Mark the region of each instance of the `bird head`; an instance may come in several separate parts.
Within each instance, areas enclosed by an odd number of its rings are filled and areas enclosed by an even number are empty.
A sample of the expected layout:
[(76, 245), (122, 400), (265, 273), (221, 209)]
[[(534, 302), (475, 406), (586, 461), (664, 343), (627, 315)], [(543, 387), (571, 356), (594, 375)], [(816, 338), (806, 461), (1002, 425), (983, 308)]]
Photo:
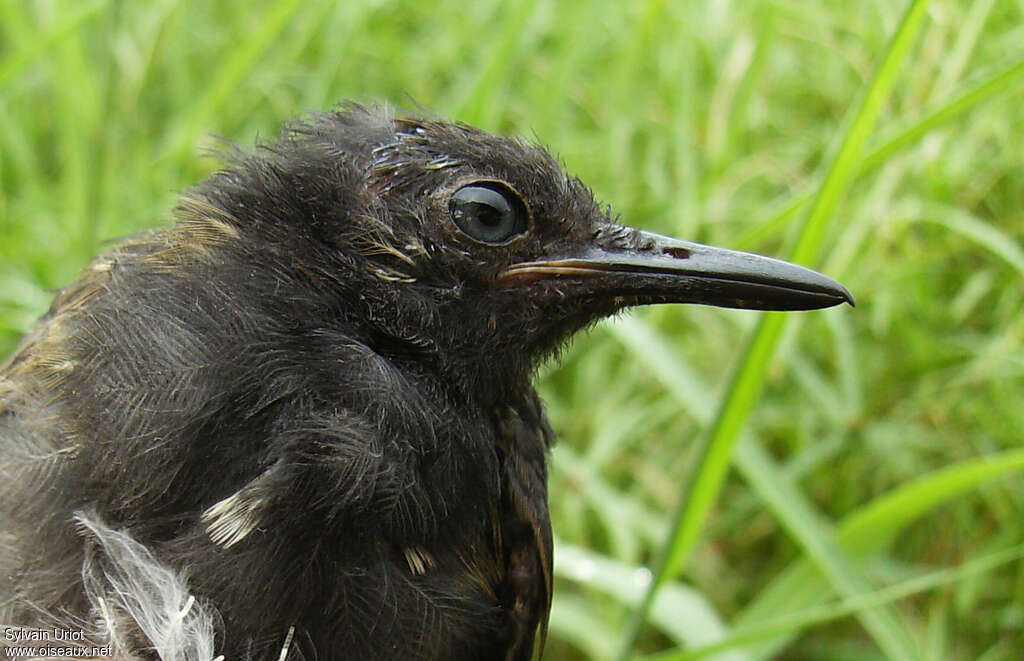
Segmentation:
[(568, 175), (544, 149), (520, 139), (492, 135), (470, 126), (431, 119), (396, 119), (377, 111), (354, 106), (289, 125), (280, 141), (252, 155), (238, 155), (234, 165), (207, 180), (184, 202), (184, 226), (201, 217), (200, 226), (218, 217), (242, 237), (253, 272), (275, 279), (259, 287), (298, 323), (346, 325), (383, 355), (442, 365), (459, 373), (525, 375), (576, 331), (627, 306), (657, 303), (697, 303), (747, 309), (804, 310), (854, 302), (843, 286), (814, 271), (778, 260), (669, 238), (620, 224), (581, 181)]

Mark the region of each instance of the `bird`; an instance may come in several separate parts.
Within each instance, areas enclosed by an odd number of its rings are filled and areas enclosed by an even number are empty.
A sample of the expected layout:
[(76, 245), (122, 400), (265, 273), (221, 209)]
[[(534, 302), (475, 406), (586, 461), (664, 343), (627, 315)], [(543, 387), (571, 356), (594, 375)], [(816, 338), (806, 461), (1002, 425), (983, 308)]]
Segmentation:
[(555, 437), (532, 382), (538, 370), (576, 333), (633, 305), (688, 303), (763, 310), (812, 310), (855, 301), (841, 284), (813, 270), (783, 261), (667, 237), (626, 225), (541, 145), (430, 116), (401, 116), (389, 108), (351, 103), (285, 123), (279, 137), (249, 150), (227, 147), (224, 166), (180, 195), (170, 224), (128, 239), (96, 258), (65, 288), (0, 369), (0, 616), (9, 648), (62, 631), (91, 656), (171, 661), (225, 659), (430, 659), (527, 661), (543, 651), (552, 599), (552, 531), (547, 502), (548, 455)]

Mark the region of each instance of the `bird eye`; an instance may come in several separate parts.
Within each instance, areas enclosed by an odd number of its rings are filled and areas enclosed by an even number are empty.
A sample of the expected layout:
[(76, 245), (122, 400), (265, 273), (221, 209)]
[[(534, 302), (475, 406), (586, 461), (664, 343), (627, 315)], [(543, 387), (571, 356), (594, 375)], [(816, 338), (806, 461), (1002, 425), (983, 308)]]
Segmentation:
[(482, 243), (493, 244), (503, 243), (526, 229), (527, 215), (525, 204), (513, 190), (496, 182), (468, 184), (454, 192), (449, 201), (449, 212), (454, 223), (463, 232), (471, 238)]

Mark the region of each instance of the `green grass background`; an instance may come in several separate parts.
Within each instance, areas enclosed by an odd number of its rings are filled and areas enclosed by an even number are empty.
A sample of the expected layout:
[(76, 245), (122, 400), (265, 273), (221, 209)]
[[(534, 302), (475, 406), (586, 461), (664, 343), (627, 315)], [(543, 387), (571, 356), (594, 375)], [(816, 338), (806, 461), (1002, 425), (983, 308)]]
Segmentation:
[(629, 223), (680, 237), (797, 259), (842, 280), (857, 297), (858, 308), (782, 316), (677, 306), (639, 310), (578, 339), (539, 381), (561, 443), (553, 453), (551, 504), (557, 539), (557, 584), (547, 659), (566, 659), (1021, 659), (1024, 653), (1024, 164), (1024, 4), (1017, 0), (854, 2), (763, 0), (702, 2), (397, 2), (0, 0), (0, 356), (7, 355), (59, 288), (112, 239), (167, 222), (176, 195), (216, 167), (214, 134), (245, 144), (275, 136), (281, 120), (348, 99), (424, 108), (491, 130), (537, 136)]

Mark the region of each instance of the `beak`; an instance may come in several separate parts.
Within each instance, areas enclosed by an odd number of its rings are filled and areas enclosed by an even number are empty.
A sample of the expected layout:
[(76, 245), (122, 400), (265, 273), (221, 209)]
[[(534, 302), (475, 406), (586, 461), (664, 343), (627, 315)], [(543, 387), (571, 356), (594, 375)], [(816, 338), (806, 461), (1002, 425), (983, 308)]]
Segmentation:
[(513, 264), (499, 275), (499, 281), (508, 284), (527, 284), (542, 280), (576, 280), (589, 295), (603, 297), (626, 297), (633, 304), (664, 303), (695, 303), (734, 308), (765, 310), (806, 310), (824, 308), (844, 303), (854, 304), (854, 298), (841, 284), (813, 270), (781, 260), (689, 242), (638, 230), (630, 230), (636, 233), (635, 248), (591, 246), (581, 255)]

